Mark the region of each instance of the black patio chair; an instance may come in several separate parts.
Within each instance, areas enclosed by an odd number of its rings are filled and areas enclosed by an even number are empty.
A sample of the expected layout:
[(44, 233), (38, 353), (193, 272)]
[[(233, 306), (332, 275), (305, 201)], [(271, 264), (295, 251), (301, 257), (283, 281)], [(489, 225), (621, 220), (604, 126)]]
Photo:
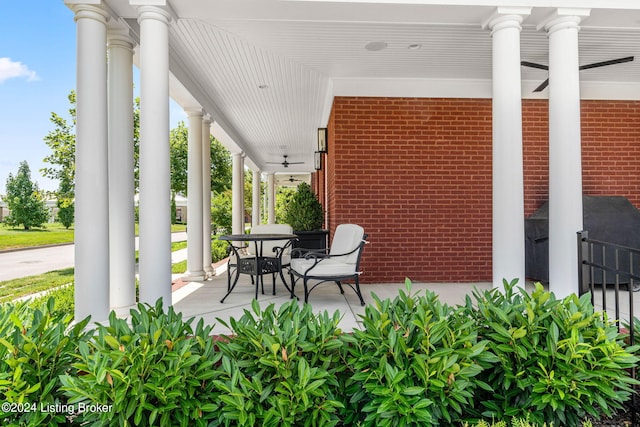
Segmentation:
[[(330, 251), (307, 251), (301, 248), (305, 252), (303, 257), (295, 258), (297, 249), (293, 250), (289, 271), (291, 278), (291, 294), (293, 298), (296, 281), (302, 279), (304, 288), (304, 301), (308, 302), (308, 294), (319, 285), (326, 282), (335, 282), (340, 290), (341, 294), (344, 294), (343, 285), (347, 285), (354, 290), (360, 301), (361, 305), (365, 305), (359, 286), (359, 277), (362, 272), (359, 269), (362, 252), (365, 245), (367, 236), (361, 226), (354, 224), (339, 224), (335, 231)], [(310, 280), (319, 281), (312, 286), (308, 285)], [(354, 285), (344, 282), (353, 279)]]

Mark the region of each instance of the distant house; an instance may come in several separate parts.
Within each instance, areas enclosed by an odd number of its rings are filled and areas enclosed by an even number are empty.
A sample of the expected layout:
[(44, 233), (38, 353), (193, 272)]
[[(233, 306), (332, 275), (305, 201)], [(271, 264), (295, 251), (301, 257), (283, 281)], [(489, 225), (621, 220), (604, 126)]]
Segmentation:
[(8, 207), (7, 207), (5, 202), (1, 200), (0, 201), (0, 222), (4, 222), (4, 219), (9, 213)]

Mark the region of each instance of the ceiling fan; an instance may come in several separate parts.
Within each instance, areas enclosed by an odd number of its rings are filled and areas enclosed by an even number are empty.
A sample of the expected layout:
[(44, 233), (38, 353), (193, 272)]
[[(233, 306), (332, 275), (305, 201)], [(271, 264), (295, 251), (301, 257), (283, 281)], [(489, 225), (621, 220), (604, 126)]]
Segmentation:
[(288, 159), (288, 155), (283, 155), (284, 159), (284, 161), (282, 162), (267, 162), (267, 164), (281, 164), (282, 166), (286, 168), (290, 165), (297, 164), (304, 164), (304, 162), (289, 162)]
[[(596, 68), (611, 65), (628, 62), (634, 61), (634, 56), (629, 56), (621, 58), (605, 61), (579, 66), (580, 71), (588, 69)], [(520, 65), (524, 66), (538, 69), (547, 70), (550, 68), (546, 65), (531, 62), (527, 61), (522, 61)], [(548, 77), (544, 82), (537, 87), (533, 92), (540, 92), (546, 88), (549, 83)]]
[(291, 176), (287, 179), (286, 180), (292, 183), (295, 182), (302, 182), (302, 180), (298, 179), (296, 179), (292, 176)]

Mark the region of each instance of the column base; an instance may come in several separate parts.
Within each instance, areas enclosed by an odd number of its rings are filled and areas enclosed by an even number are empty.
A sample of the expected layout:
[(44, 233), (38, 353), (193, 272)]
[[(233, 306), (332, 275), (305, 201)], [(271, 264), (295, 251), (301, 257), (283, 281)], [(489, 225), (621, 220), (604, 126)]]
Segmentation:
[(187, 272), (186, 276), (182, 277), (182, 281), (189, 282), (193, 282), (202, 281), (206, 279), (206, 275), (203, 269), (199, 271)]

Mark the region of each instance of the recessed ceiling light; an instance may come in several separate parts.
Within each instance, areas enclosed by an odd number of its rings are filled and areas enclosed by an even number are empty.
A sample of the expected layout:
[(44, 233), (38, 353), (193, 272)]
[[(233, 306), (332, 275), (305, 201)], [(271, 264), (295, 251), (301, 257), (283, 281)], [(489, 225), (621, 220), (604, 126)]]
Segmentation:
[(365, 49), (369, 51), (379, 51), (383, 50), (388, 47), (387, 43), (383, 41), (376, 41), (368, 43), (365, 45)]
[(422, 45), (420, 44), (410, 44), (409, 46), (408, 44), (408, 49), (411, 50), (416, 50), (421, 49)]

